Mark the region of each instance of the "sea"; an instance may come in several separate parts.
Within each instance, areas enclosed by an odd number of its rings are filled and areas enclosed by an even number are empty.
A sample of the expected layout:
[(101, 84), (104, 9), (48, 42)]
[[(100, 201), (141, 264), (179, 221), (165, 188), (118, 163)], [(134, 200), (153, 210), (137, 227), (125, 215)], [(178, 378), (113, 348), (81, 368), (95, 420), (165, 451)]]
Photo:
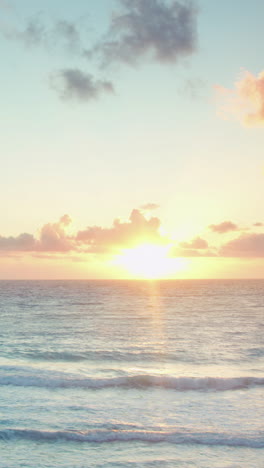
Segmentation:
[(162, 280), (158, 281), (138, 280), (77, 280), (73, 281), (0, 281), (0, 468), (84, 468), (89, 467), (136, 468), (264, 468), (264, 280)]

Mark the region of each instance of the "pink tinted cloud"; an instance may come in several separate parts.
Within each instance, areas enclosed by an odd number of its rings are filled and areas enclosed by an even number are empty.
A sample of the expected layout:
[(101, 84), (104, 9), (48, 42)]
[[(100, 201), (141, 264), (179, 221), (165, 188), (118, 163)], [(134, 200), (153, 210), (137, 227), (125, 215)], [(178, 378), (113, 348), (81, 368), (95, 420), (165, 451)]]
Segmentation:
[(230, 241), (222, 246), (219, 251), (220, 256), (225, 257), (241, 257), (239, 258), (248, 257), (256, 258), (259, 257), (264, 257), (264, 233), (252, 233), (250, 234), (244, 234), (237, 238)]
[(199, 237), (196, 237), (189, 242), (182, 242), (178, 245), (180, 245), (180, 247), (190, 249), (204, 249), (208, 248), (208, 244), (207, 241), (198, 236)]
[[(175, 244), (171, 247), (172, 242), (170, 238), (161, 235), (160, 230), (161, 223), (159, 218), (146, 216), (143, 209), (133, 209), (127, 222), (115, 219), (111, 227), (90, 226), (74, 235), (68, 235), (68, 228), (72, 219), (67, 215), (62, 216), (57, 222), (45, 224), (40, 230), (38, 237), (28, 233), (23, 233), (15, 237), (8, 237), (0, 236), (0, 256), (14, 256), (18, 259), (27, 253), (40, 258), (56, 259), (75, 254), (79, 261), (83, 254), (109, 254), (118, 253), (123, 249), (129, 248), (144, 243), (150, 243), (170, 246), (169, 256), (174, 257), (260, 257), (264, 257), (264, 233), (248, 233), (240, 231), (240, 236), (224, 244), (218, 248), (208, 245), (206, 240), (198, 236), (189, 241)], [(228, 220), (220, 224), (210, 225), (210, 229), (214, 232), (222, 234), (227, 232), (238, 231), (237, 225)], [(255, 225), (261, 226), (262, 222)]]
[(216, 252), (212, 249), (206, 249), (202, 250), (196, 249), (186, 248), (174, 247), (170, 250), (169, 255), (171, 257), (214, 257), (218, 256), (217, 252)]
[(213, 224), (209, 225), (209, 229), (214, 232), (221, 234), (223, 234), (229, 232), (238, 230), (238, 226), (232, 222), (230, 221), (224, 221), (224, 222), (217, 224)]
[(256, 76), (248, 71), (244, 71), (242, 74), (240, 79), (236, 82), (233, 91), (220, 86), (216, 86), (216, 90), (221, 102), (223, 103), (222, 112), (225, 115), (231, 115), (240, 120), (245, 124), (249, 126), (259, 125), (264, 123), (264, 71), (261, 72)]
[(98, 226), (87, 227), (86, 229), (77, 233), (76, 240), (87, 246), (87, 250), (91, 252), (104, 252), (122, 248), (130, 247), (139, 243), (150, 242), (161, 243), (163, 240), (159, 232), (161, 221), (156, 217), (146, 218), (140, 209), (133, 209), (127, 222), (122, 222), (118, 219), (115, 219), (111, 228), (105, 228)]
[(39, 238), (34, 237), (32, 234), (24, 233), (16, 237), (6, 237), (0, 236), (0, 251), (3, 252), (69, 252), (75, 248), (73, 239), (67, 236), (65, 230), (71, 221), (69, 215), (63, 215), (57, 223), (48, 223), (41, 228)]
[(155, 203), (147, 203), (141, 206), (141, 210), (147, 211), (151, 211), (155, 210), (159, 208), (159, 205)]
[(198, 236), (188, 242), (181, 242), (177, 245), (172, 247), (169, 254), (172, 257), (209, 257), (216, 256), (216, 253), (213, 249), (209, 248), (208, 242), (204, 239)]
[(65, 229), (71, 222), (71, 218), (67, 215), (63, 215), (57, 223), (49, 223), (43, 226), (40, 232), (40, 238), (37, 244), (38, 248), (37, 250), (48, 252), (66, 252), (72, 250), (74, 247), (73, 240), (67, 236)]
[(11, 237), (6, 237), (0, 236), (0, 251), (4, 252), (8, 252), (12, 251), (13, 252), (18, 251), (25, 252), (30, 251), (34, 251), (36, 248), (37, 242), (33, 235), (27, 233), (23, 233), (16, 237), (10, 236)]
[[(164, 241), (159, 232), (160, 224), (160, 220), (156, 217), (147, 218), (142, 210), (133, 208), (128, 221), (123, 222), (118, 219), (114, 220), (112, 227), (106, 228), (99, 226), (89, 226), (84, 230), (78, 232), (73, 236), (69, 236), (67, 232), (67, 228), (71, 222), (70, 216), (66, 215), (62, 216), (58, 222), (45, 224), (40, 230), (38, 238), (31, 234), (23, 233), (16, 237), (6, 237), (0, 236), (0, 251), (6, 255), (9, 252), (29, 252), (40, 255), (49, 254), (53, 255), (70, 252), (83, 253), (110, 253), (123, 248), (127, 248), (144, 242), (163, 243)], [(152, 209), (155, 208), (153, 203)]]

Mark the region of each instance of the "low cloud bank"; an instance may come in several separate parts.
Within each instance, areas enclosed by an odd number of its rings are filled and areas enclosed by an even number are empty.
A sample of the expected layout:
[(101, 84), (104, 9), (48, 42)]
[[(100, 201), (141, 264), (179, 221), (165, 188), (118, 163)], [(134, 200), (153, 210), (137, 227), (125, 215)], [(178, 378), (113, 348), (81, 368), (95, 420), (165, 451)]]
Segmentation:
[[(90, 226), (74, 234), (70, 233), (71, 218), (66, 214), (54, 223), (46, 223), (39, 231), (38, 237), (28, 233), (22, 233), (16, 237), (12, 236), (6, 237), (0, 235), (0, 254), (4, 256), (29, 254), (51, 259), (59, 256), (84, 254), (101, 255), (111, 255), (120, 254), (123, 250), (146, 244), (163, 245), (169, 247), (169, 257), (213, 257), (258, 258), (264, 258), (264, 233), (239, 230), (236, 224), (229, 221), (210, 226), (211, 231), (216, 234), (234, 233), (239, 232), (238, 236), (218, 246), (209, 245), (207, 240), (202, 237), (197, 236), (190, 240), (178, 242), (172, 239), (167, 235), (162, 234), (161, 221), (157, 216), (150, 216), (150, 212), (159, 206), (154, 203), (148, 203), (139, 208), (133, 209), (127, 221), (122, 221), (116, 217), (111, 227)], [(254, 223), (260, 228), (262, 223)]]

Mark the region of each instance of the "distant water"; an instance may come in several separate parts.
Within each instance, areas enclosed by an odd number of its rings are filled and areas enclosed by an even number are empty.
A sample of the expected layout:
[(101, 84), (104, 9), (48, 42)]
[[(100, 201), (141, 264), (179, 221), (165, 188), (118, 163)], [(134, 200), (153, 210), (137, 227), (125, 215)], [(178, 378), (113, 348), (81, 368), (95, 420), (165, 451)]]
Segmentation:
[(187, 467), (210, 468), (264, 468), (264, 281), (191, 281), (0, 281), (0, 391), (0, 468), (52, 468), (117, 467), (162, 468)]

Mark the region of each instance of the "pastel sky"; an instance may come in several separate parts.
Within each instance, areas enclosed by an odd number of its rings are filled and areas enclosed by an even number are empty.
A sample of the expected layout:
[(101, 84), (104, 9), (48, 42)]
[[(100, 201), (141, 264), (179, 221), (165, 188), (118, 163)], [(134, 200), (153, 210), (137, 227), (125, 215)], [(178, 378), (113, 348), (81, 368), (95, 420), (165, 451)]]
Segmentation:
[(105, 278), (148, 277), (157, 266), (154, 276), (178, 278), (264, 278), (264, 272), (264, 127), (263, 1), (255, 0), (193, 0), (100, 0), (96, 2), (81, 0), (0, 0), (0, 52), (2, 57), (1, 88), (0, 191), (2, 208), (0, 230), (0, 279), (44, 278)]

